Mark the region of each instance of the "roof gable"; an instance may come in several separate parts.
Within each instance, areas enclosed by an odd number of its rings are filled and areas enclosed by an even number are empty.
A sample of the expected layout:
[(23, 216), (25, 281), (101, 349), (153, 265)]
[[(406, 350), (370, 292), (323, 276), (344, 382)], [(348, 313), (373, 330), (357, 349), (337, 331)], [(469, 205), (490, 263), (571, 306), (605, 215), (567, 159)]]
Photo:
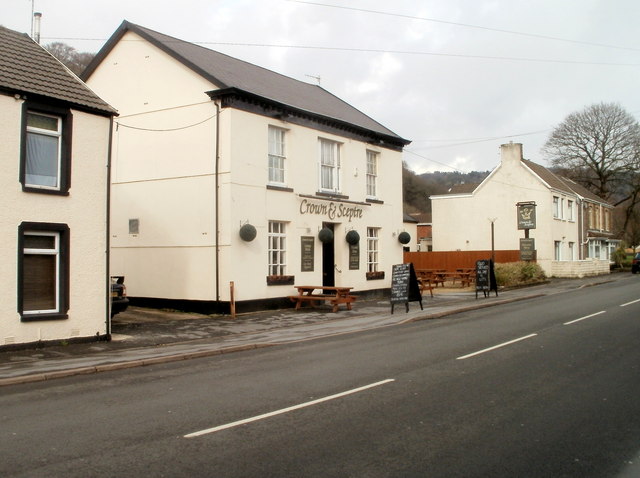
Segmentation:
[(47, 51), (25, 34), (14, 31), (0, 26), (0, 88), (11, 93), (36, 95), (72, 104), (81, 109), (85, 109), (96, 113), (112, 115), (117, 112), (92, 91), (75, 75)]
[(127, 31), (134, 32), (178, 61), (220, 88), (243, 92), (325, 118), (332, 118), (342, 123), (347, 123), (393, 140), (401, 146), (410, 143), (360, 111), (319, 86), (296, 80), (272, 71), (209, 49), (124, 21), (96, 56), (82, 75), (83, 79), (87, 80), (103, 60)]

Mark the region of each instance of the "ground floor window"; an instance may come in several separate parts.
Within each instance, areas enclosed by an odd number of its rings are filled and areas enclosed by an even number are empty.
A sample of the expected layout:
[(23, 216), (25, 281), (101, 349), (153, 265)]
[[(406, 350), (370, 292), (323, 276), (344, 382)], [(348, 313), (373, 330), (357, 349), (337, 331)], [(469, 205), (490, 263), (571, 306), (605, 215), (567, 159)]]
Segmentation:
[(33, 223), (21, 223), (19, 230), (18, 285), (18, 308), (23, 320), (40, 320), (52, 318), (66, 318), (68, 307), (69, 229), (65, 224)]
[(567, 258), (571, 261), (574, 261), (575, 259), (575, 243), (573, 242), (569, 242), (568, 246), (569, 250), (569, 258)]
[(379, 228), (367, 228), (367, 272), (377, 272), (379, 265)]
[(276, 275), (281, 276), (286, 274), (286, 223), (277, 221), (269, 221), (268, 234), (268, 275)]
[(561, 242), (559, 241), (554, 241), (554, 260), (556, 261), (560, 261), (561, 259)]

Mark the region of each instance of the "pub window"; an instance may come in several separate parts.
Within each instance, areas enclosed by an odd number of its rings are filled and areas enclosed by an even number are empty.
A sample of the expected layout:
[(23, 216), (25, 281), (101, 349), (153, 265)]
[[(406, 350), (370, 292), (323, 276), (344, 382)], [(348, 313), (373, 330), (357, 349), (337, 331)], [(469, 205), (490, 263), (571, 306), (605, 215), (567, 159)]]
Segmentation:
[(18, 287), (18, 309), (23, 321), (57, 318), (66, 318), (68, 307), (68, 279), (69, 257), (68, 251), (69, 237), (69, 230), (67, 226), (62, 224), (22, 223), (19, 228)]
[(58, 194), (67, 194), (70, 186), (71, 151), (71, 113), (67, 110), (43, 106), (29, 105), (25, 103), (23, 115), (23, 131), (21, 151), (20, 180), (25, 191)]
[(574, 242), (570, 242), (568, 243), (569, 255), (568, 260), (572, 261), (575, 260), (575, 244)]
[(367, 197), (374, 198), (377, 196), (377, 183), (378, 157), (378, 153), (371, 151), (367, 151), (367, 159), (366, 182), (366, 191)]
[(340, 192), (340, 150), (339, 143), (324, 139), (319, 139), (320, 157), (320, 190), (328, 192)]
[(286, 158), (285, 151), (285, 136), (286, 130), (272, 126), (268, 126), (268, 151), (269, 173), (269, 183), (281, 186), (285, 186), (285, 162)]
[(269, 221), (268, 230), (268, 275), (286, 275), (286, 223), (277, 221)]
[(560, 198), (554, 195), (553, 200), (553, 217), (556, 218), (560, 218)]
[(367, 230), (367, 272), (377, 272), (379, 265), (379, 228), (375, 228), (369, 227)]
[(570, 221), (574, 221), (574, 202), (571, 200), (567, 200), (567, 219)]
[(556, 261), (560, 261), (561, 259), (561, 242), (559, 241), (554, 241), (554, 260)]

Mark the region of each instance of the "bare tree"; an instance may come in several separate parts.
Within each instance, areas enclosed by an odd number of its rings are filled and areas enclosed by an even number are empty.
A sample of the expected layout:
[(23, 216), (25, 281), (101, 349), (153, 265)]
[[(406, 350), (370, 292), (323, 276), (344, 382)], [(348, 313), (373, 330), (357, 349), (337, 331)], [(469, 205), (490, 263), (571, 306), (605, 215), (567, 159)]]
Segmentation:
[(554, 129), (542, 150), (554, 166), (604, 199), (622, 201), (631, 194), (627, 174), (637, 171), (640, 158), (640, 126), (636, 120), (617, 103), (601, 103), (592, 105), (579, 112), (570, 114), (563, 122)]
[(79, 76), (91, 61), (95, 55), (94, 53), (83, 52), (79, 52), (73, 47), (61, 42), (52, 42), (43, 47), (59, 60), (74, 73)]

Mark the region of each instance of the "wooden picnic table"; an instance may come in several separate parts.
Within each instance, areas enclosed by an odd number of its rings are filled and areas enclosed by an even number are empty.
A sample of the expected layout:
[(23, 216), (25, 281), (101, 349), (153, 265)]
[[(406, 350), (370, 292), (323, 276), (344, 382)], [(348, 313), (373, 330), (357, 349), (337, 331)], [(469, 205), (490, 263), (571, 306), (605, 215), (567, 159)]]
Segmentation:
[[(313, 308), (316, 301), (327, 301), (331, 303), (333, 307), (332, 311), (337, 313), (340, 304), (346, 304), (347, 310), (352, 310), (351, 303), (355, 301), (357, 297), (349, 293), (354, 287), (332, 286), (322, 286), (304, 285), (302, 286), (294, 286), (298, 291), (298, 295), (287, 296), (291, 301), (296, 303), (295, 309), (299, 310), (304, 303), (308, 303)], [(319, 293), (313, 293), (318, 289)]]

